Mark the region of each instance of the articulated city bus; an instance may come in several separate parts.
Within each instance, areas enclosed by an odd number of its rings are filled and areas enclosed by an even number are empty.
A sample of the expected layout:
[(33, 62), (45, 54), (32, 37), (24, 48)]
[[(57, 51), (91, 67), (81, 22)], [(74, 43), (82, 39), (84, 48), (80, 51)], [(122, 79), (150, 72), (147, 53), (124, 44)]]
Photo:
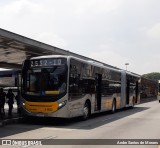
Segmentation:
[(158, 80), (158, 93), (157, 98), (160, 104), (160, 80)]
[(140, 77), (138, 75), (125, 71), (108, 67), (96, 62), (79, 59), (71, 56), (54, 55), (52, 56), (44, 56), (32, 58), (24, 62), (22, 70), (22, 109), (22, 113), (27, 116), (57, 117), (66, 118), (70, 118), (80, 116), (84, 119), (88, 119), (91, 114), (101, 112), (108, 111), (112, 111), (113, 113), (117, 110), (125, 107), (134, 106), (134, 104), (138, 104), (140, 101), (139, 85), (140, 81), (139, 82)]

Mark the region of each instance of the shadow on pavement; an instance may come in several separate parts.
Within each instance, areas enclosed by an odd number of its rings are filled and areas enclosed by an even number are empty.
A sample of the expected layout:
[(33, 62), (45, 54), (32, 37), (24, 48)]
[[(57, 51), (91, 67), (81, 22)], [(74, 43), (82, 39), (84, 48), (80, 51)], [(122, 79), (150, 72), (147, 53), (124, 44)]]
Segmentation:
[(89, 130), (100, 127), (101, 126), (106, 125), (110, 123), (126, 117), (128, 117), (137, 113), (142, 112), (150, 108), (148, 107), (135, 107), (133, 108), (125, 108), (117, 111), (116, 113), (112, 114), (109, 112), (105, 112), (92, 115), (90, 119), (85, 121), (81, 121), (81, 119), (79, 118), (66, 119), (48, 118), (25, 118), (20, 119), (18, 123), (13, 125), (8, 125), (1, 128), (0, 137), (0, 138), (12, 135), (30, 131), (42, 128), (44, 127), (66, 129), (78, 129)]
[[(141, 100), (140, 104), (149, 102), (156, 101), (157, 99), (157, 97), (149, 97), (145, 98), (141, 98)], [(157, 102), (158, 102), (159, 101), (157, 101)]]
[(123, 118), (134, 114), (140, 112), (144, 111), (150, 108), (148, 107), (134, 107), (133, 109), (129, 108), (125, 108), (117, 111), (115, 114), (112, 114), (109, 112), (98, 113), (91, 116), (89, 120), (83, 121), (82, 121), (80, 117), (69, 119), (51, 118), (40, 118), (42, 117), (34, 118), (26, 118), (21, 120), (20, 123), (25, 124), (30, 126), (35, 125), (46, 126), (50, 127), (75, 129), (84, 129), (88, 130), (96, 128), (103, 125)]

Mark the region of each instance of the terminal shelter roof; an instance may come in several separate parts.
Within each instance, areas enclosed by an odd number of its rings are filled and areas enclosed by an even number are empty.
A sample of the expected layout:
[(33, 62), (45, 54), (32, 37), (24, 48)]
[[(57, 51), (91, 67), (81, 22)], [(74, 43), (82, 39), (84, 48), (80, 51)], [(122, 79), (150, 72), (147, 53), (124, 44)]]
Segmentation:
[[(0, 30), (0, 68), (20, 69), (21, 69), (22, 64), (25, 59), (38, 56), (47, 55), (69, 55), (73, 56), (87, 60), (91, 60), (96, 62), (100, 62), (89, 58), (85, 57), (69, 51), (65, 50), (49, 45), (45, 44), (35, 40), (22, 36), (8, 31), (1, 29)], [(102, 63), (105, 65), (110, 67), (114, 67), (113, 66)], [(116, 68), (115, 66), (114, 68)]]

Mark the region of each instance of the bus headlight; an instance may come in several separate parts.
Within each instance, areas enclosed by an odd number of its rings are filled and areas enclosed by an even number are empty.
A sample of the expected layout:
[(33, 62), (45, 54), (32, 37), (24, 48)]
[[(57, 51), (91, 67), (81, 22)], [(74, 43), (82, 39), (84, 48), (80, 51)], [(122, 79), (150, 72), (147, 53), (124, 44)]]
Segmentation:
[(25, 101), (22, 97), (20, 101), (20, 106), (25, 106)]
[(59, 109), (65, 106), (67, 102), (66, 100), (64, 101), (59, 103), (58, 108)]

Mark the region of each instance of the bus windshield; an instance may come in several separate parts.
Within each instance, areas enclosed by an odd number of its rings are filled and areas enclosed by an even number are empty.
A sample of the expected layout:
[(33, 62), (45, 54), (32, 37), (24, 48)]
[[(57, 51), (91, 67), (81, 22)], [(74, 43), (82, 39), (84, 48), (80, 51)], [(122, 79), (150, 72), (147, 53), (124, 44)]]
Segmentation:
[(25, 93), (29, 95), (36, 95), (40, 96), (53, 95), (57, 95), (62, 94), (66, 92), (67, 78), (67, 66), (65, 65), (56, 65), (52, 67), (39, 67), (31, 68), (27, 70), (26, 81), (27, 79), (26, 86), (28, 88), (24, 89), (26, 90)]

